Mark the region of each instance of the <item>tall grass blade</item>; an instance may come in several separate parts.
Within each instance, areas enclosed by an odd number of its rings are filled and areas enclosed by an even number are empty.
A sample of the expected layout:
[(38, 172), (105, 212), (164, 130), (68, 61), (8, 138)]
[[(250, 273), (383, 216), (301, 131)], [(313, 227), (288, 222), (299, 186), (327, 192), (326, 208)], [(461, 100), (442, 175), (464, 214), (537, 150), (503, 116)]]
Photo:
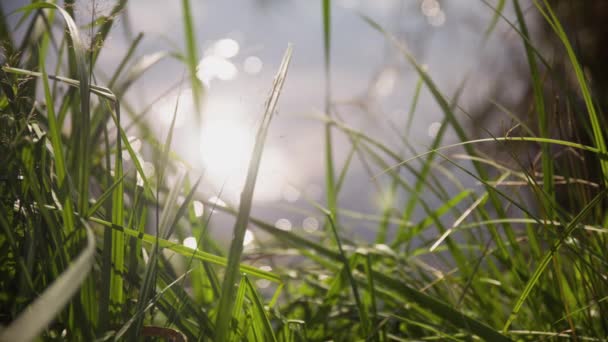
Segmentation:
[(241, 196), (237, 218), (234, 228), (230, 251), (228, 257), (228, 263), (224, 277), (216, 322), (215, 340), (219, 341), (224, 341), (228, 339), (232, 312), (234, 303), (235, 286), (239, 279), (238, 267), (241, 257), (243, 249), (243, 242), (248, 223), (251, 210), (254, 190), (265, 141), (270, 122), (273, 116), (284, 81), (286, 76), (292, 53), (292, 47), (290, 44), (287, 48), (277, 75), (275, 77), (271, 93), (267, 101), (264, 115), (262, 121), (258, 130), (245, 184)]
[[(326, 116), (331, 117), (331, 0), (322, 0), (323, 29), (324, 49), (325, 93), (324, 98), (324, 111)], [(338, 220), (337, 207), (337, 199), (333, 152), (331, 125), (327, 122), (325, 125), (325, 175), (327, 205), (334, 219)]]
[(277, 341), (276, 337), (273, 330), (272, 326), (267, 316), (266, 310), (261, 298), (259, 294), (249, 279), (245, 275), (244, 279), (245, 281), (244, 283), (247, 289), (249, 299), (253, 305), (252, 309), (253, 315), (253, 322), (251, 322), (255, 330), (258, 330), (256, 335), (261, 337), (260, 341)]
[(82, 86), (80, 88), (80, 110), (79, 117), (81, 125), (78, 135), (78, 158), (79, 164), (77, 170), (77, 189), (80, 196), (78, 203), (79, 212), (88, 212), (88, 193), (89, 175), (90, 169), (89, 165), (90, 161), (89, 154), (89, 132), (90, 112), (89, 71), (87, 65), (85, 53), (85, 48), (76, 24), (68, 12), (59, 6), (52, 3), (34, 3), (21, 8), (20, 11), (24, 11), (36, 9), (54, 9), (60, 12), (67, 26), (73, 44), (72, 49), (76, 59), (79, 81)]
[(370, 333), (371, 323), (369, 320), (368, 312), (364, 306), (360, 296), (357, 284), (353, 276), (353, 273), (351, 269), (349, 260), (344, 251), (340, 239), (333, 217), (331, 217), (331, 213), (327, 212), (328, 218), (330, 224), (330, 228), (333, 234), (339, 253), (344, 268), (344, 272), (349, 282), (358, 311), (361, 324), (361, 329), (363, 336), (368, 337)]
[[(530, 37), (525, 19), (518, 0), (513, 0), (515, 11), (520, 25), (520, 29), (524, 37), (524, 44), (532, 81), (535, 107), (538, 118), (540, 136), (544, 138), (549, 138), (549, 119), (546, 111), (541, 76), (539, 72), (534, 53), (531, 48)], [(553, 200), (555, 191), (553, 183), (553, 161), (549, 144), (541, 144), (541, 154), (543, 178), (543, 190), (546, 196)], [(544, 208), (547, 212), (547, 216), (552, 220), (552, 205), (548, 199), (544, 196), (540, 196), (541, 200), (544, 204)]]
[[(110, 294), (109, 303), (111, 316), (121, 319), (118, 315), (123, 309), (124, 300), (123, 285), (123, 275), (125, 271), (125, 240), (123, 232), (117, 231), (112, 231), (112, 241), (111, 246), (104, 246), (104, 248), (111, 248), (111, 264), (112, 264), (110, 276)], [(112, 223), (118, 225), (124, 225), (124, 184), (121, 180), (123, 176), (122, 151), (122, 139), (118, 129), (117, 130), (114, 172), (114, 182), (118, 185), (113, 189), (112, 198)], [(118, 105), (116, 108), (117, 127), (121, 127), (120, 108)]]
[(193, 102), (194, 102), (198, 120), (200, 123), (201, 118), (202, 96), (204, 95), (202, 82), (200, 80), (197, 75), (197, 68), (198, 62), (197, 51), (197, 47), (195, 35), (195, 29), (192, 17), (190, 2), (189, 0), (182, 0), (184, 30), (186, 42), (186, 64), (188, 68), (192, 90)]

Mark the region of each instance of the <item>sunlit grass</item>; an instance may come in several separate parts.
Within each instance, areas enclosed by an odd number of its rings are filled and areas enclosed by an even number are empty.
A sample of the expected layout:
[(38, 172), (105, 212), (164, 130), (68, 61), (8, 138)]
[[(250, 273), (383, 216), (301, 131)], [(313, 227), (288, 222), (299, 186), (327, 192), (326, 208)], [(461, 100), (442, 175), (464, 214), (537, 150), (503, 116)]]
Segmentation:
[[(384, 140), (352, 127), (340, 114), (331, 94), (332, 58), (332, 1), (324, 0), (319, 5), (324, 61), (324, 113), (312, 118), (323, 126), (323, 150), (311, 152), (324, 156), (325, 198), (321, 202), (300, 194), (311, 209), (289, 207), (307, 215), (301, 226), (284, 220), (276, 224), (251, 216), (257, 176), (265, 145), (293, 51), (289, 45), (272, 85), (256, 130), (240, 132), (241, 137), (225, 140), (226, 129), (205, 119), (204, 95), (191, 2), (184, 0), (180, 4), (185, 51), (164, 51), (136, 59), (142, 35), (136, 35), (104, 85), (95, 75), (94, 66), (116, 19), (129, 4), (119, 0), (105, 18), (92, 18), (90, 45), (82, 40), (84, 28), (76, 25), (71, 1), (66, 8), (49, 3), (32, 3), (13, 15), (23, 15), (24, 35), (18, 43), (4, 13), (0, 13), (0, 35), (6, 55), (0, 76), (0, 341), (159, 339), (292, 341), (313, 340), (483, 340), (494, 341), (550, 339), (601, 340), (608, 336), (608, 312), (606, 187), (608, 168), (601, 106), (566, 30), (547, 0), (534, 1), (532, 9), (553, 31), (561, 49), (557, 54), (572, 69), (574, 82), (568, 82), (547, 63), (548, 59), (530, 36), (524, 12), (517, 0), (513, 2), (517, 23), (507, 22), (522, 42), (532, 93), (532, 114), (514, 113), (493, 99), (487, 100), (517, 123), (505, 136), (475, 137), (466, 129), (470, 119), (458, 103), (468, 81), (464, 79), (455, 94), (447, 94), (396, 36), (363, 12), (360, 17), (416, 71), (418, 78), (401, 131), (395, 128), (403, 147), (395, 148)], [(247, 168), (246, 180), (236, 182), (241, 194), (236, 208), (216, 198), (204, 198), (198, 188), (211, 174), (198, 174), (185, 166), (172, 148), (183, 100), (193, 102), (198, 124), (213, 123), (201, 131), (217, 146), (204, 146), (205, 164), (215, 164), (221, 175)], [(172, 88), (163, 102), (153, 101), (136, 114), (124, 93), (164, 58), (175, 58), (183, 64), (190, 89)], [(386, 186), (381, 209), (360, 212), (344, 209), (341, 200), (355, 162), (361, 162), (371, 183)], [(427, 150), (415, 150), (409, 140), (420, 94), (428, 91), (444, 116)], [(567, 109), (584, 121), (581, 140), (555, 135), (555, 126), (561, 119), (549, 110), (550, 98), (546, 90), (550, 78), (566, 89)], [(210, 221), (215, 214), (234, 217), (230, 245), (227, 251), (214, 237)], [(155, 137), (145, 115), (157, 105), (169, 110), (168, 130)], [(485, 33), (490, 40), (499, 21), (506, 21), (504, 0), (494, 5), (483, 2), (494, 11)], [(373, 228), (373, 239), (365, 242), (350, 232), (352, 224)], [(336, 158), (336, 138), (342, 135), (349, 145), (347, 158)], [(540, 168), (532, 168), (527, 156), (519, 152), (533, 147), (539, 151)], [(35, 25), (47, 25), (62, 22), (67, 30), (35, 30)], [(483, 152), (489, 147), (509, 153), (510, 161)], [(554, 155), (558, 150), (576, 156), (564, 163)], [(445, 142), (448, 130), (456, 133), (456, 141)], [(251, 156), (241, 149), (252, 143)], [(150, 153), (140, 153), (140, 142)]]

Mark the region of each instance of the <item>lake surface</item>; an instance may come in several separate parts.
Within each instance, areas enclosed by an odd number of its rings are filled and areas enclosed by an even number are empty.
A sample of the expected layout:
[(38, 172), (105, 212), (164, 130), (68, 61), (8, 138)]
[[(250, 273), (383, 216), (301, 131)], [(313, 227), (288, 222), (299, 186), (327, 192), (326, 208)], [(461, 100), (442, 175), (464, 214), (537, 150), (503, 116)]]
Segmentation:
[[(153, 67), (127, 94), (127, 101), (136, 108), (142, 108), (160, 95), (174, 89), (154, 106), (147, 118), (155, 132), (164, 140), (178, 96), (180, 103), (173, 147), (191, 168), (192, 179), (204, 174), (201, 196), (236, 204), (245, 175), (253, 140), (273, 78), (288, 43), (294, 44), (294, 53), (287, 80), (278, 105), (278, 114), (272, 123), (256, 190), (254, 214), (287, 229), (315, 232), (322, 218), (304, 198), (324, 201), (324, 124), (316, 118), (323, 114), (324, 83), (321, 1), (240, 1), (225, 1), (192, 1), (199, 59), (199, 76), (205, 84), (203, 124), (197, 124), (188, 83), (175, 87), (185, 75), (184, 65), (174, 59), (166, 58)], [(393, 46), (360, 17), (361, 13), (373, 19), (398, 38), (427, 70), (443, 93), (450, 98), (467, 75), (468, 81), (459, 102), (464, 109), (473, 110), (495, 96), (497, 86), (501, 87), (500, 99), (503, 104), (518, 103), (524, 91), (520, 74), (522, 51), (521, 41), (504, 22), (500, 22), (490, 39), (484, 43), (484, 34), (494, 12), (480, 1), (394, 1), (388, 0), (368, 1), (342, 0), (332, 4), (331, 91), (335, 114), (350, 126), (372, 136), (396, 151), (406, 151), (398, 134), (404, 134), (418, 75)], [(127, 51), (132, 38), (139, 32), (145, 33), (137, 54), (151, 58), (160, 51), (184, 50), (182, 10), (179, 2), (151, 0), (132, 2), (106, 42), (98, 67), (99, 74), (109, 74)], [(380, 168), (367, 169), (356, 156), (339, 197), (340, 207), (359, 213), (380, 215), (386, 196), (387, 178), (372, 179), (371, 175), (381, 172)], [(425, 151), (438, 129), (442, 114), (429, 92), (423, 87), (408, 139), (418, 151)], [(335, 129), (334, 153), (338, 170), (350, 151), (352, 141)], [(355, 230), (364, 240), (374, 236), (372, 223), (367, 227), (359, 221), (344, 220), (345, 229)], [(81, 2), (76, 13), (84, 18), (91, 17), (91, 3)], [(218, 214), (216, 224), (220, 237), (232, 226)], [(110, 11), (112, 4), (97, 1), (96, 12)], [(464, 126), (472, 125), (471, 119), (460, 113)], [(7, 13), (20, 2), (3, 5)], [(453, 142), (453, 135), (448, 132), (444, 144)], [(507, 8), (504, 15), (513, 20), (512, 10)], [(296, 208), (310, 212), (295, 212), (284, 207)], [(403, 159), (413, 156), (411, 152), (403, 152)], [(133, 140), (139, 133), (132, 131)]]

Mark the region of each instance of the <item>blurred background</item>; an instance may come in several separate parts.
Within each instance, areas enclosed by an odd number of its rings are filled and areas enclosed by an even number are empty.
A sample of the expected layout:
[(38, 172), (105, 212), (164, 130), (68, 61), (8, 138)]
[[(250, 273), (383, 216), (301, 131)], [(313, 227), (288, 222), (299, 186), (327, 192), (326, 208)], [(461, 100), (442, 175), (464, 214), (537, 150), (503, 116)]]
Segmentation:
[[(136, 53), (140, 56), (138, 64), (130, 65), (134, 73), (140, 65), (154, 64), (126, 93), (123, 102), (131, 121), (144, 122), (145, 130), (133, 124), (127, 134), (136, 147), (149, 133), (163, 141), (168, 132), (173, 112), (177, 108), (173, 148), (192, 180), (203, 174), (200, 197), (220, 204), (237, 205), (255, 135), (273, 78), (288, 43), (293, 43), (295, 52), (278, 108), (278, 114), (272, 123), (256, 188), (254, 214), (283, 228), (313, 233), (321, 227), (322, 221), (310, 201), (324, 202), (324, 79), (321, 2), (315, 1), (197, 1), (192, 3), (199, 62), (197, 75), (204, 85), (202, 122), (196, 119), (193, 98), (184, 64), (171, 56), (171, 52), (185, 51), (181, 5), (167, 6), (166, 1), (131, 1), (117, 18), (118, 23), (104, 44), (95, 72), (98, 84), (106, 84), (116, 65), (140, 33), (144, 33)], [(515, 23), (515, 16), (508, 3), (492, 34), (485, 34), (492, 20), (498, 1), (384, 0), (372, 1), (343, 0), (332, 2), (331, 73), (331, 112), (336, 119), (378, 140), (406, 159), (428, 150), (444, 116), (426, 87), (420, 87), (419, 76), (398, 50), (361, 18), (369, 16), (394, 35), (428, 71), (442, 93), (451, 98), (462, 87), (458, 102), (458, 119), (472, 131), (471, 139), (505, 134), (516, 122), (504, 112), (524, 118), (529, 111), (532, 95), (522, 41), (506, 20)], [(379, 175), (383, 169), (368, 165), (355, 152), (338, 201), (344, 215), (343, 226), (364, 240), (376, 235), (358, 219), (356, 226), (349, 223), (348, 215), (378, 217), (388, 206), (401, 207), (405, 199), (391, 193), (388, 180)], [(605, 2), (555, 1), (557, 10), (565, 19), (564, 25), (578, 25), (573, 32), (585, 33), (577, 43), (584, 47), (583, 57), (606, 55), (600, 14), (606, 12)], [(77, 3), (76, 14), (79, 23), (88, 23), (91, 18), (107, 15), (114, 5), (112, 1), (83, 1)], [(529, 27), (537, 45), (551, 50), (552, 42), (542, 43), (550, 32), (528, 3), (522, 2)], [(333, 150), (338, 171), (352, 153), (352, 140), (339, 132), (334, 135)], [(154, 174), (153, 150), (144, 146), (140, 150), (141, 160), (150, 177)], [(213, 225), (220, 237), (227, 238), (229, 218), (212, 214)], [(26, 3), (21, 0), (2, 3), (5, 14)], [(606, 84), (605, 72), (593, 70), (594, 82)], [(601, 69), (601, 58), (594, 58), (588, 67)], [(441, 145), (452, 143), (453, 134), (448, 131)], [(475, 186), (474, 179), (462, 176), (463, 183)], [(196, 202), (200, 214), (209, 209)], [(441, 204), (426, 194), (428, 203)], [(167, 177), (178, 177), (181, 172), (170, 172)], [(535, 150), (524, 151), (533, 159)], [(10, 17), (16, 24), (18, 15)], [(413, 108), (418, 88), (420, 93)]]

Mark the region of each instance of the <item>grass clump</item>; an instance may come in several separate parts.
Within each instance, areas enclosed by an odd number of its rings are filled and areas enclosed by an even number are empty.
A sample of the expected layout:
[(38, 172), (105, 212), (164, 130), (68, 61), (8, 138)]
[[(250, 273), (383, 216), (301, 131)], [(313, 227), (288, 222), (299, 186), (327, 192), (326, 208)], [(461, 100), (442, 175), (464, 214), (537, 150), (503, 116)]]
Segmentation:
[[(124, 93), (159, 60), (172, 57), (183, 63), (194, 94), (198, 120), (203, 118), (202, 101), (205, 86), (197, 78), (195, 33), (190, 2), (182, 1), (185, 51), (166, 51), (140, 61), (133, 60), (143, 34), (137, 36), (107, 82), (99, 81), (94, 66), (117, 17), (123, 15), (128, 1), (118, 1), (106, 17), (94, 18), (83, 26), (76, 25), (72, 1), (60, 5), (35, 1), (16, 12), (24, 33), (17, 42), (6, 13), (0, 13), (0, 40), (3, 46), (0, 109), (0, 341), (54, 340), (249, 340), (272, 341), (333, 340), (481, 340), (496, 341), (549, 339), (604, 340), (608, 335), (608, 284), (606, 272), (608, 153), (605, 143), (605, 109), (554, 6), (546, 0), (533, 1), (532, 9), (551, 30), (557, 50), (550, 60), (530, 35), (522, 5), (516, 0), (512, 2), (517, 22), (507, 22), (521, 40), (529, 73), (532, 99), (530, 113), (509, 114), (516, 122), (507, 134), (472, 137), (458, 102), (467, 82), (450, 98), (397, 38), (365, 14), (360, 17), (412, 66), (419, 77), (404, 132), (397, 132), (410, 154), (406, 155), (342, 120), (331, 95), (332, 2), (323, 0), (320, 7), (326, 89), (323, 114), (326, 202), (311, 202), (325, 225), (316, 239), (282, 229), (251, 215), (256, 179), (268, 131), (287, 73), (293, 49), (289, 45), (267, 100), (238, 209), (203, 200), (198, 192), (202, 177), (179, 169), (180, 162), (171, 147), (179, 102), (175, 106), (170, 130), (163, 141), (151, 134), (143, 112), (135, 113)], [(340, 196), (355, 157), (368, 167), (370, 180), (389, 185), (391, 200), (377, 216), (341, 210)], [(408, 135), (421, 90), (429, 92), (445, 116), (428, 151), (416, 151), (409, 142)], [(254, 266), (243, 251), (243, 241), (252, 225), (272, 238), (259, 252), (270, 259), (294, 254), (299, 263), (277, 263), (271, 271)], [(226, 252), (209, 233), (209, 220), (215, 210), (235, 217), (231, 246)], [(377, 222), (375, 242), (359, 242), (346, 233), (346, 216), (365, 222)], [(152, 175), (127, 133), (133, 126), (143, 134), (144, 144), (156, 157)], [(344, 135), (352, 148), (343, 166), (335, 162), (335, 135)], [(496, 3), (486, 34), (490, 38), (498, 22), (505, 19), (506, 1)], [(562, 111), (580, 121), (574, 134), (561, 134)], [(555, 85), (566, 101), (553, 112), (549, 85)], [(196, 237), (195, 249), (174, 241), (188, 231)], [(195, 200), (210, 208), (202, 217), (196, 215)], [(506, 151), (508, 160), (486, 153), (487, 149)], [(84, 29), (91, 29), (92, 44), (86, 45), (82, 38)], [(456, 132), (456, 143), (445, 143), (447, 130)], [(272, 283), (271, 292), (258, 287), (259, 279)], [(472, 179), (481, 186), (465, 186), (464, 179)], [(538, 164), (527, 157), (537, 149)], [(52, 29), (60, 20), (65, 30)]]

